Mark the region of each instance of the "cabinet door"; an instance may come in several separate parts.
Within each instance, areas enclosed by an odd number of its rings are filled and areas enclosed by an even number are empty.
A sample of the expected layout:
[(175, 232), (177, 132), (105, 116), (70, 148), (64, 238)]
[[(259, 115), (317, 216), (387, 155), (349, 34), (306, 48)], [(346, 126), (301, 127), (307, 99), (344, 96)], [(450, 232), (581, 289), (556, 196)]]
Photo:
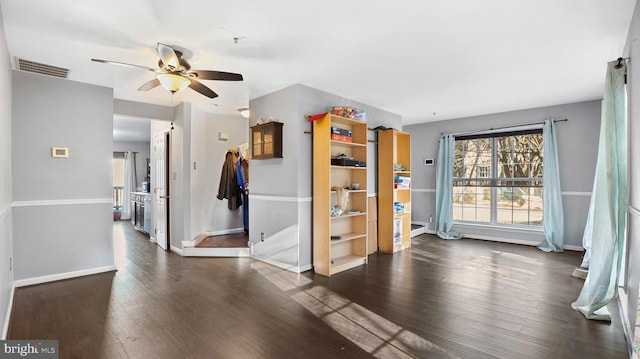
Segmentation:
[(263, 156), (264, 155), (263, 150), (263, 130), (254, 128), (252, 131), (252, 157), (255, 158), (259, 158)]
[(144, 217), (144, 204), (137, 201), (136, 206), (136, 212), (135, 219), (136, 217), (135, 227), (137, 228), (141, 228), (143, 227)]
[(132, 195), (132, 198), (130, 202), (131, 205), (130, 210), (130, 218), (132, 225), (134, 225), (135, 227), (136, 221), (136, 204), (134, 195)]
[(273, 157), (274, 155), (274, 135), (273, 126), (266, 128), (263, 132), (263, 151), (265, 156), (268, 157)]
[(251, 127), (252, 159), (261, 159), (282, 158), (282, 128), (283, 124), (279, 122), (271, 122), (262, 124)]

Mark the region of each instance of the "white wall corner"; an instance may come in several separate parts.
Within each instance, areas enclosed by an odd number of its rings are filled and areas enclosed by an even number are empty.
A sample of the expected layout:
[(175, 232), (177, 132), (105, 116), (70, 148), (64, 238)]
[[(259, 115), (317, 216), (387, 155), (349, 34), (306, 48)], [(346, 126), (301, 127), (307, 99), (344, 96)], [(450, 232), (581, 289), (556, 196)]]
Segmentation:
[(172, 245), (171, 244), (170, 249), (171, 251), (176, 253), (181, 256), (183, 256), (183, 251), (180, 249)]
[(618, 302), (616, 304), (619, 309), (617, 312), (619, 313), (623, 328), (627, 346), (628, 353), (630, 358), (632, 358), (635, 333), (629, 322), (628, 318), (628, 310), (629, 308), (622, 303), (627, 299), (627, 295), (624, 291), (625, 288), (619, 287), (617, 288), (618, 294), (613, 300)]
[(196, 246), (203, 238), (199, 239), (201, 240), (193, 239), (195, 240), (186, 241), (182, 241), (182, 248), (191, 248)]
[(14, 282), (11, 288), (8, 305), (7, 304), (7, 309), (5, 318), (5, 322), (3, 326), (2, 337), (1, 335), (0, 340), (6, 340), (11, 319), (12, 309), (14, 300), (15, 290), (16, 287)]

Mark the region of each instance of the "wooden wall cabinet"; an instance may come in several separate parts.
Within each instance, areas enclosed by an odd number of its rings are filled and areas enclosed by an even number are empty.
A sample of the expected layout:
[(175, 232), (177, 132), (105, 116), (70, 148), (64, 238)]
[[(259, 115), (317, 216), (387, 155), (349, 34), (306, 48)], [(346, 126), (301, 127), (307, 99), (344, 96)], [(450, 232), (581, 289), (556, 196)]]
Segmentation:
[[(409, 133), (391, 129), (378, 132), (378, 237), (379, 251), (387, 253), (392, 253), (411, 247), (411, 185), (397, 185), (398, 180), (410, 181), (411, 175), (411, 138)], [(396, 212), (394, 202), (401, 202), (405, 209), (401, 212)], [(395, 165), (401, 165), (405, 170), (399, 170)]]
[(282, 131), (283, 123), (279, 122), (270, 122), (257, 125), (251, 127), (252, 160), (268, 159), (273, 158), (282, 158)]
[[(313, 122), (313, 265), (316, 273), (327, 276), (367, 263), (367, 168), (365, 164), (367, 160), (367, 122), (327, 114), (322, 118)], [(331, 188), (349, 188), (349, 202), (342, 215), (331, 217), (331, 208), (337, 204), (337, 192)], [(331, 165), (331, 159), (341, 154), (362, 162), (359, 166)], [(332, 139), (332, 128), (352, 132), (351, 138)], [(359, 189), (351, 190), (353, 184), (359, 184)]]

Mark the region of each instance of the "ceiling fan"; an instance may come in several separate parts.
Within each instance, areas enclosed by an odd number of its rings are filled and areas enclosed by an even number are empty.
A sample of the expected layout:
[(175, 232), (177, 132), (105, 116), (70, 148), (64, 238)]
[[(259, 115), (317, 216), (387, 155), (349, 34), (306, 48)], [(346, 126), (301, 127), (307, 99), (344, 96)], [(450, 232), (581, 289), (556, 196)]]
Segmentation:
[(219, 96), (212, 90), (197, 80), (241, 81), (244, 79), (241, 74), (225, 72), (205, 70), (192, 70), (190, 65), (182, 56), (181, 52), (167, 45), (157, 43), (157, 51), (159, 56), (158, 69), (150, 68), (142, 66), (114, 61), (95, 59), (90, 60), (97, 62), (130, 67), (142, 68), (156, 73), (156, 77), (138, 88), (139, 91), (147, 91), (161, 85), (163, 87), (173, 93), (181, 91), (188, 87), (205, 96), (212, 98)]

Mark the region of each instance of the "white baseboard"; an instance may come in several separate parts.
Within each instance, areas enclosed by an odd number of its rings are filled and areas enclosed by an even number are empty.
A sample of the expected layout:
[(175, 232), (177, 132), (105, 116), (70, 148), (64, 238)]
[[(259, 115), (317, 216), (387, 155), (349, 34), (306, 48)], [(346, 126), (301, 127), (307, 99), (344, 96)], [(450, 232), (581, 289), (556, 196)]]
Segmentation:
[(575, 251), (584, 252), (584, 248), (581, 246), (569, 245), (565, 245), (564, 244), (563, 249), (568, 250)]
[(425, 227), (423, 226), (417, 229), (411, 229), (411, 232), (410, 237), (412, 238), (422, 234), (425, 233)]
[(21, 287), (38, 284), (73, 278), (79, 277), (112, 271), (116, 271), (118, 269), (113, 265), (109, 265), (111, 266), (106, 266), (76, 271), (55, 274), (37, 277), (15, 280), (14, 284), (16, 288), (17, 287)]
[(230, 234), (244, 233), (244, 228), (232, 228), (232, 229), (213, 231), (204, 232), (200, 234), (190, 241), (183, 241), (182, 243), (184, 248), (196, 247), (201, 241), (210, 236), (216, 236)]
[(184, 256), (183, 252), (184, 251), (172, 245), (170, 245), (170, 250), (176, 253), (181, 256)]
[[(525, 245), (537, 247), (542, 242), (538, 241), (526, 240), (521, 240), (510, 238), (505, 238), (490, 236), (477, 235), (471, 234), (463, 234), (463, 238), (483, 240), (496, 242)], [(568, 245), (564, 245), (563, 248), (564, 250), (577, 251), (583, 252), (584, 250), (582, 246)], [(431, 230), (425, 230), (425, 233), (430, 234), (436, 234), (436, 232)]]
[(16, 287), (14, 282), (11, 288), (8, 305), (7, 304), (7, 309), (4, 326), (3, 327), (2, 335), (0, 338), (0, 340), (6, 340), (11, 319), (12, 309), (14, 300), (15, 290)]
[(220, 248), (203, 247), (199, 248), (184, 248), (183, 252), (185, 257), (250, 257), (250, 250), (248, 247), (226, 248)]
[(253, 257), (253, 259), (258, 260), (271, 265), (296, 273), (301, 273), (312, 269), (313, 268), (312, 264), (305, 265), (301, 266), (294, 266), (271, 260), (261, 258), (257, 257)]

